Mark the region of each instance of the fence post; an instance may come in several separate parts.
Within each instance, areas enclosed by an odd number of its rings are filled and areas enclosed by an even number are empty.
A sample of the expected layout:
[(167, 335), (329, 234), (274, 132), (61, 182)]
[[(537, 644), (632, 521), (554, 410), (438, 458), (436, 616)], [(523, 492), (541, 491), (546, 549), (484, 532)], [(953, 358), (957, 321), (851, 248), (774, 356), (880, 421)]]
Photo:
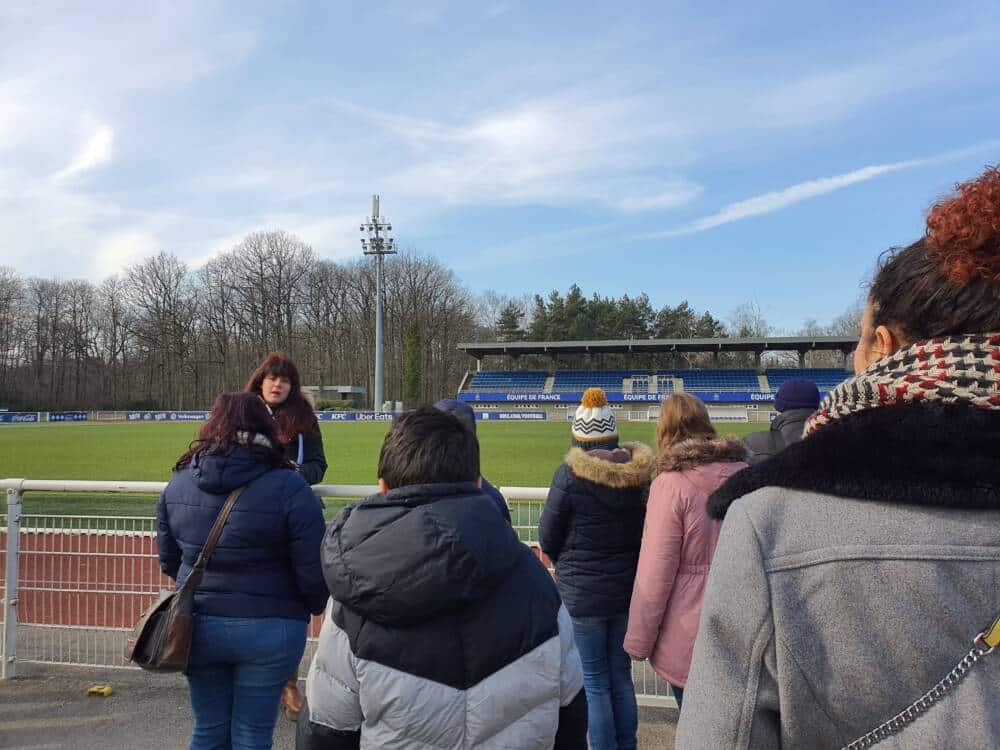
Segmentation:
[(7, 541), (5, 575), (5, 595), (2, 601), (4, 612), (4, 625), (2, 635), (2, 666), (0, 666), (0, 679), (10, 679), (16, 677), (17, 665), (16, 661), (18, 617), (17, 613), (19, 569), (19, 541), (22, 500), (20, 488), (23, 480), (12, 480), (18, 484), (7, 489)]

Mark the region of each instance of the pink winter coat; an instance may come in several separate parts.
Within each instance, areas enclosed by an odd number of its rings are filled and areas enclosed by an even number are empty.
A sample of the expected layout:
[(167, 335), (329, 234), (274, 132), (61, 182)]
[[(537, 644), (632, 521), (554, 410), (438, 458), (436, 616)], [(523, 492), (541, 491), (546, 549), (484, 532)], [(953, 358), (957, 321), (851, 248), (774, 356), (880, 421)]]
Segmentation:
[(737, 438), (721, 439), (691, 439), (677, 444), (660, 457), (658, 467), (660, 472), (651, 485), (637, 571), (632, 595), (624, 650), (637, 659), (648, 658), (655, 672), (672, 685), (683, 688), (686, 683), (699, 622), (706, 581), (722, 522), (707, 517), (706, 508), (708, 498), (727, 478), (746, 467), (744, 446)]

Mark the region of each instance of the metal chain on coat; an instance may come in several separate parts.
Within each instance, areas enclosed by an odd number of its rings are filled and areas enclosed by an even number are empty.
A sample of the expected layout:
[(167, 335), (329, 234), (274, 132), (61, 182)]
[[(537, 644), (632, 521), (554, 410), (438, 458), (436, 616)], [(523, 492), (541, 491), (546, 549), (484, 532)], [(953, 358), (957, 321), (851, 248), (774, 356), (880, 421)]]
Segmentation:
[(983, 632), (974, 641), (973, 646), (960, 662), (940, 681), (916, 701), (890, 719), (856, 740), (845, 746), (842, 750), (865, 750), (897, 733), (914, 722), (949, 693), (963, 681), (969, 671), (985, 656), (993, 652), (993, 648), (986, 644)]

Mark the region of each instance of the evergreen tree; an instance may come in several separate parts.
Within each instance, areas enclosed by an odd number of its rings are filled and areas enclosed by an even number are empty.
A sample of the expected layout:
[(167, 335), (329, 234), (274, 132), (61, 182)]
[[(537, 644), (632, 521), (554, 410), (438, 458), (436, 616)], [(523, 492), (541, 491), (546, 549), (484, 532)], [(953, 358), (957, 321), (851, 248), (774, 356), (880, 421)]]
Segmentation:
[(419, 324), (414, 322), (407, 327), (404, 338), (404, 400), (410, 403), (419, 402), (422, 396), (422, 373), (421, 336)]

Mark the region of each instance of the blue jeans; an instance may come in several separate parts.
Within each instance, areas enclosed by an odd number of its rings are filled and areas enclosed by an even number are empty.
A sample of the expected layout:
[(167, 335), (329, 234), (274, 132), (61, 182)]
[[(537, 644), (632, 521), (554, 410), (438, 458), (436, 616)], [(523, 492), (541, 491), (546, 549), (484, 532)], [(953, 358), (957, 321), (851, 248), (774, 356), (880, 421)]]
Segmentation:
[(608, 617), (592, 617), (572, 618), (576, 643), (582, 661), (588, 709), (588, 737), (591, 750), (634, 750), (637, 746), (638, 715), (631, 670), (631, 659), (622, 648), (627, 626), (627, 614)]
[(670, 683), (671, 690), (676, 701), (678, 706), (679, 711), (682, 707), (683, 695), (684, 689), (671, 684)]
[(267, 618), (237, 618), (196, 615), (191, 654), (186, 673), (195, 722), (189, 750), (270, 750), (272, 744), (281, 691), (288, 678), (297, 668), (304, 651), (307, 622), (295, 619)]

